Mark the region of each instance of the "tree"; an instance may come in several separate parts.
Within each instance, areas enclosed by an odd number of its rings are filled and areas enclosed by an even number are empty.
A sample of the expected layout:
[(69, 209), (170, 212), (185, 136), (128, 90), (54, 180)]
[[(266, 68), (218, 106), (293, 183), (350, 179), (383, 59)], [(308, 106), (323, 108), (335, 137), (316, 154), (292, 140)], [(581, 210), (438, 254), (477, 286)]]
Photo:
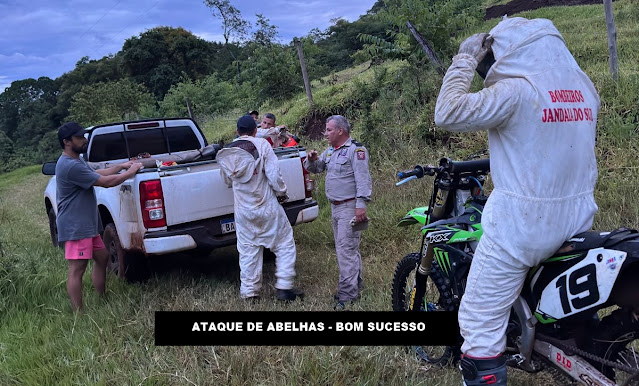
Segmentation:
[(56, 105), (50, 113), (52, 120), (59, 123), (63, 121), (69, 113), (72, 98), (83, 86), (100, 82), (110, 82), (120, 80), (126, 76), (122, 66), (123, 58), (121, 54), (106, 56), (98, 60), (91, 60), (86, 56), (77, 61), (74, 69), (64, 74), (55, 80), (60, 84)]
[(13, 143), (11, 139), (2, 131), (0, 131), (0, 162), (4, 163), (9, 160), (13, 153)]
[(217, 75), (213, 74), (202, 80), (193, 82), (188, 79), (172, 87), (166, 95), (164, 99), (160, 104), (160, 114), (163, 116), (187, 116), (187, 111), (185, 100), (188, 98), (191, 104), (192, 110), (196, 117), (223, 113), (229, 110), (229, 106), (237, 106), (237, 94), (231, 84), (227, 82), (220, 81)]
[(333, 24), (323, 32), (317, 29), (311, 30), (304, 40), (304, 47), (305, 57), (308, 62), (309, 75), (313, 78), (323, 76), (332, 71), (341, 70), (350, 66), (354, 63), (353, 54), (364, 47), (365, 43), (359, 40), (358, 36), (362, 34), (381, 37), (385, 36), (388, 25), (381, 21), (369, 15), (365, 15), (364, 17), (352, 23), (340, 18), (332, 19)]
[(51, 111), (57, 102), (58, 88), (58, 82), (46, 77), (41, 77), (36, 80), (31, 78), (23, 80), (15, 81), (0, 96), (0, 129), (12, 140), (15, 147), (28, 147), (38, 143), (43, 134), (49, 129), (59, 126), (59, 122), (52, 118)]
[(364, 49), (370, 56), (397, 57), (410, 60), (413, 65), (422, 65), (426, 63), (424, 52), (412, 36), (406, 25), (406, 21), (411, 21), (419, 32), (430, 42), (440, 58), (449, 58), (454, 52), (453, 42), (459, 32), (477, 24), (482, 20), (485, 11), (480, 0), (384, 0), (385, 8), (377, 8), (377, 12), (371, 17), (375, 20), (391, 26), (387, 31), (388, 40), (365, 33), (359, 35), (361, 41), (367, 43)]
[(299, 60), (295, 49), (291, 45), (285, 46), (277, 44), (266, 47), (258, 47), (255, 52), (255, 58), (249, 62), (244, 73), (246, 79), (250, 79), (252, 87), (255, 93), (256, 102), (259, 104), (268, 99), (282, 100), (292, 96), (298, 92), (303, 91), (303, 85)]
[(40, 141), (37, 146), (37, 155), (38, 159), (33, 161), (44, 162), (54, 160), (60, 155), (61, 149), (57, 135), (57, 130), (51, 130), (44, 135)]
[(259, 45), (264, 46), (269, 46), (276, 42), (277, 36), (278, 34), (276, 26), (270, 24), (270, 20), (261, 14), (257, 14), (257, 25), (258, 29), (253, 33), (253, 42)]
[[(183, 73), (192, 80), (202, 79), (212, 72), (218, 59), (225, 59), (218, 54), (217, 46), (199, 38), (182, 28), (162, 27), (157, 27), (144, 32), (136, 37), (132, 37), (126, 40), (121, 51), (117, 56), (121, 58), (125, 73), (137, 82), (142, 83), (155, 95), (156, 99), (161, 100), (172, 85), (177, 84)], [(216, 65), (228, 66), (232, 61), (227, 59)]]
[(154, 98), (143, 85), (136, 84), (126, 79), (114, 82), (99, 83), (92, 85), (84, 86), (72, 99), (68, 120), (72, 120), (86, 126), (129, 119), (135, 119), (137, 114), (150, 105), (154, 105)]
[(240, 44), (245, 39), (248, 29), (248, 22), (242, 18), (239, 10), (230, 4), (230, 0), (204, 0), (205, 5), (210, 8), (213, 16), (222, 20), (223, 35), (225, 42), (224, 42), (237, 67), (238, 79), (238, 84), (241, 83), (241, 70), (240, 63), (230, 47), (229, 42), (231, 38), (235, 37)]
[(204, 0), (205, 5), (210, 8), (213, 16), (222, 20), (223, 37), (227, 46), (231, 38), (233, 37), (237, 38), (238, 42), (242, 42), (246, 36), (248, 28), (248, 22), (242, 18), (239, 10), (232, 5), (231, 5), (229, 0)]

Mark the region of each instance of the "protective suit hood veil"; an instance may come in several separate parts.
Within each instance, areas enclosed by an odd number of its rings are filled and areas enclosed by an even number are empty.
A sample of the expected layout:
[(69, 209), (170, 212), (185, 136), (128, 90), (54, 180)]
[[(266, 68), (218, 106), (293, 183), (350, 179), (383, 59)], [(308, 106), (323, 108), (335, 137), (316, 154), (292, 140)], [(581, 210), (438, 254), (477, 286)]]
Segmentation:
[(546, 69), (550, 65), (557, 67), (573, 67), (579, 69), (578, 65), (569, 51), (562, 36), (549, 19), (536, 19), (530, 20), (519, 17), (505, 18), (489, 32), (493, 38), (492, 49), (495, 58), (495, 62), (487, 73), (485, 86), (489, 87), (499, 81), (508, 78), (524, 77), (538, 73)]
[(223, 170), (226, 171), (229, 178), (240, 183), (247, 183), (253, 175), (255, 170), (259, 167), (258, 163), (261, 159), (259, 157), (256, 161), (251, 154), (245, 150), (237, 147), (233, 147), (229, 148), (225, 148), (219, 151), (216, 158)]

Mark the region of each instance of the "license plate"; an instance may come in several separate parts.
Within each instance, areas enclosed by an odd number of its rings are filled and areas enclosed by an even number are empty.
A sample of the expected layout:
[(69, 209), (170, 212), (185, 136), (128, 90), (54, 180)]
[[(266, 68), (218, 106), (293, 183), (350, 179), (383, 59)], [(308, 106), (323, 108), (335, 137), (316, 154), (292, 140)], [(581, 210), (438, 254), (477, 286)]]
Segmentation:
[(235, 232), (235, 224), (233, 219), (229, 219), (225, 220), (221, 220), (221, 230), (223, 234)]

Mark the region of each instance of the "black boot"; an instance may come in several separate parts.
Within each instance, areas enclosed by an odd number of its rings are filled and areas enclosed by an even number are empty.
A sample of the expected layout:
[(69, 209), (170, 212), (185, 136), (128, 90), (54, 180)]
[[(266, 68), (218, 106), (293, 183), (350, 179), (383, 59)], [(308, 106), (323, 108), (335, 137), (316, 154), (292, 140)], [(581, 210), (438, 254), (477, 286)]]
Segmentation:
[(292, 301), (298, 298), (302, 301), (304, 297), (304, 293), (303, 291), (299, 289), (294, 288), (292, 289), (278, 289), (277, 292), (276, 297), (278, 300), (285, 301)]
[(498, 386), (506, 386), (507, 382), (506, 359), (504, 355), (499, 355), (498, 357), (485, 359), (481, 358), (475, 358), (464, 355), (460, 362), (460, 368), (462, 372), (464, 384), (466, 386), (491, 385)]

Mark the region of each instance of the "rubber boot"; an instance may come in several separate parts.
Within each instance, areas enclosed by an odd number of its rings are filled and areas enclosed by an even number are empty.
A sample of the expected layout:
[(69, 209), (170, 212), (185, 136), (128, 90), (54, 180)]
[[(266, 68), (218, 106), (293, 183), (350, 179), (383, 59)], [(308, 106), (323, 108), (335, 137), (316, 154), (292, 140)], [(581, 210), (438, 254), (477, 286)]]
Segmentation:
[(506, 356), (502, 355), (491, 358), (475, 358), (464, 355), (460, 362), (460, 367), (463, 377), (463, 386), (489, 385), (498, 386), (507, 386)]

